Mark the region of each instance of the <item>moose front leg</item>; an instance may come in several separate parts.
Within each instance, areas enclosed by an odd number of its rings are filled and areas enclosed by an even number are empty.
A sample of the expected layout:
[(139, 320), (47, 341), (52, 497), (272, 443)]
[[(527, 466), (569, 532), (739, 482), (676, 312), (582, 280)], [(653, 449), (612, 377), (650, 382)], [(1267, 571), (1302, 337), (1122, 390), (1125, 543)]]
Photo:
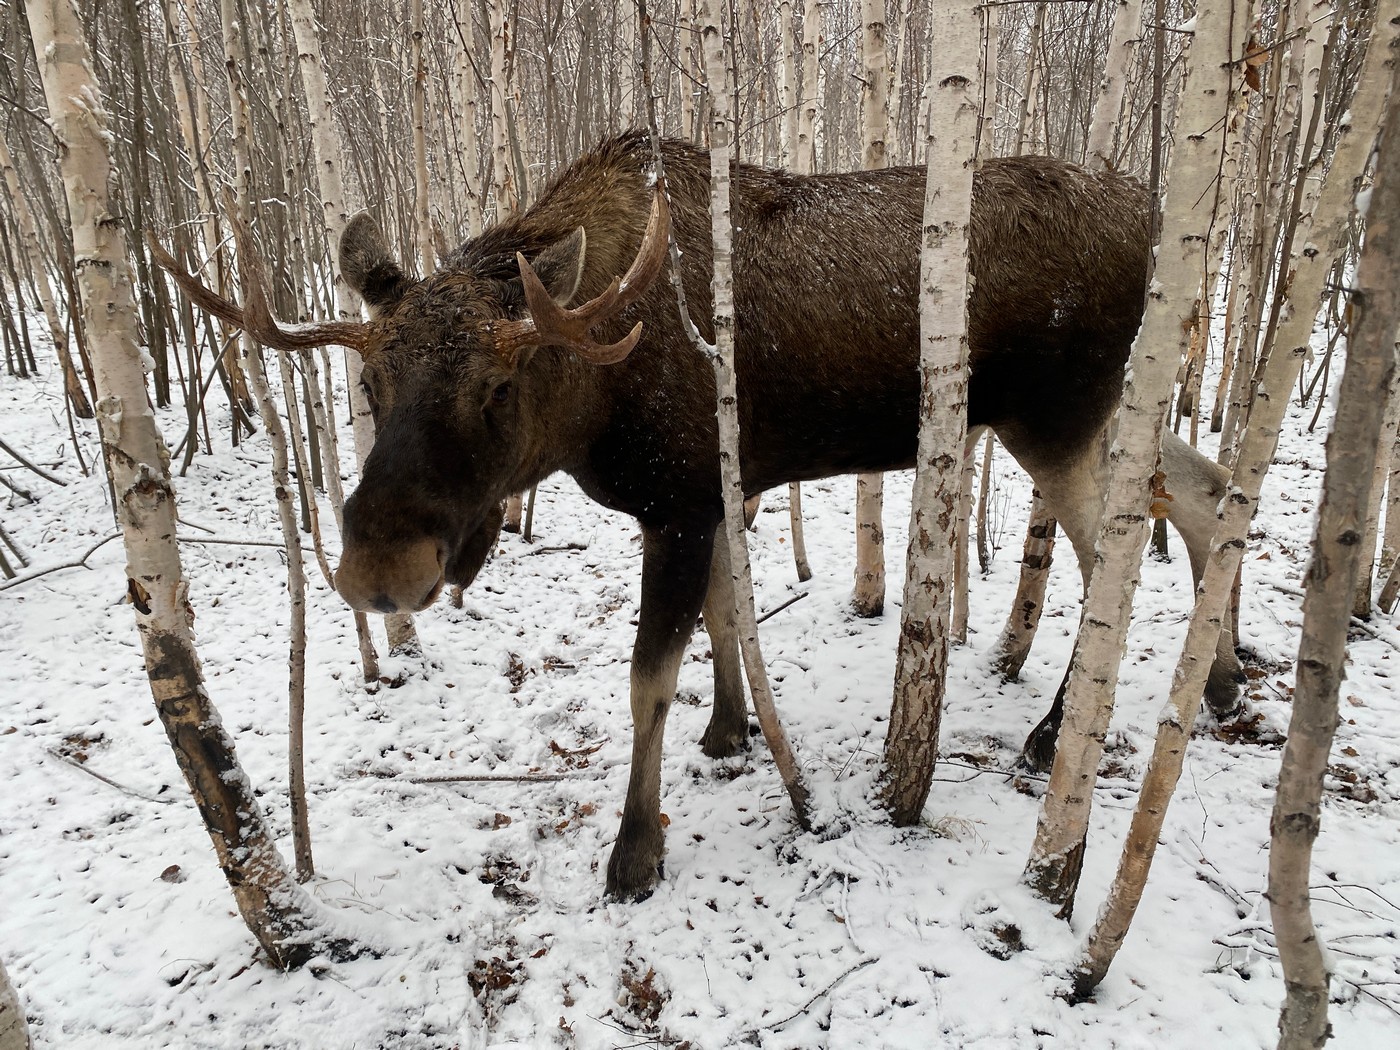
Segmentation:
[(707, 592), (715, 524), (693, 522), (677, 526), (643, 527), (643, 566), (640, 616), (631, 669), (631, 705), (634, 733), (631, 769), (621, 825), (609, 862), (606, 887), (609, 897), (643, 900), (653, 889), (661, 872), (664, 844), (660, 807), (660, 771), (665, 720), (676, 688), (679, 666)]
[(747, 745), (748, 725), (736, 616), (735, 598), (727, 538), (721, 534), (716, 536), (707, 592), (704, 604), (704, 623), (711, 642), (714, 683), (714, 700), (711, 719), (701, 741), (702, 750), (708, 757), (721, 758), (733, 756)]

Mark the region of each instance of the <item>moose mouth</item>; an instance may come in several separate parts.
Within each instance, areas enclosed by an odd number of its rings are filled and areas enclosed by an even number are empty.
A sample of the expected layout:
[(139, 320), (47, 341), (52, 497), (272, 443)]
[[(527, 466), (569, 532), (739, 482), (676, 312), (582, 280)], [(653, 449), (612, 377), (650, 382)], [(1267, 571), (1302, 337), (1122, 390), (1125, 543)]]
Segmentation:
[(476, 526), (449, 540), (421, 534), (413, 539), (374, 544), (357, 543), (349, 533), (336, 579), (336, 588), (353, 609), (390, 614), (422, 611), (436, 601), (446, 584), (463, 587), (471, 584), (487, 560), (499, 533), (504, 513), (494, 506)]

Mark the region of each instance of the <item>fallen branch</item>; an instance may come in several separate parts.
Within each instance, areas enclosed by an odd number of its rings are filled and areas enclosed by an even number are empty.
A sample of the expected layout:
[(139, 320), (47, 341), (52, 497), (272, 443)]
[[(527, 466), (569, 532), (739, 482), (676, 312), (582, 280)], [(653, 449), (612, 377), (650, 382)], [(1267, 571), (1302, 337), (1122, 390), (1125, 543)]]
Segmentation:
[(86, 567), (87, 559), (101, 547), (112, 540), (119, 537), (120, 533), (114, 532), (95, 543), (85, 551), (81, 557), (75, 560), (56, 565), (46, 567), (27, 573), (20, 574), (0, 584), (0, 591), (4, 591), (55, 572), (71, 568)]
[(87, 774), (92, 777), (126, 794), (149, 802), (161, 804), (172, 804), (178, 800), (171, 798), (162, 798), (150, 795), (124, 785), (92, 769), (70, 757), (54, 749), (47, 749), (45, 753), (53, 758)]
[(873, 957), (863, 960), (844, 971), (822, 989), (812, 996), (805, 1004), (789, 1015), (781, 1020), (761, 1027), (753, 1033), (769, 1030), (775, 1031), (781, 1028), (809, 1010), (811, 1006), (823, 997), (827, 995), (839, 984), (850, 976), (874, 963), (877, 959)]
[(548, 546), (533, 548), (518, 556), (522, 557), (556, 552), (577, 551), (587, 550), (589, 545), (581, 543), (569, 543), (564, 545), (552, 546)]
[(42, 478), (61, 487), (67, 487), (67, 482), (48, 472), (32, 462), (6, 443), (0, 438), (0, 449), (7, 453), (17, 461)]
[(408, 776), (375, 772), (367, 775), (375, 778), (399, 782), (418, 784), (471, 783), (548, 783), (577, 778), (569, 774), (500, 774)]
[(756, 623), (761, 624), (773, 616), (791, 606), (801, 599), (806, 597), (810, 592), (803, 592), (796, 595), (769, 611), (758, 617)]

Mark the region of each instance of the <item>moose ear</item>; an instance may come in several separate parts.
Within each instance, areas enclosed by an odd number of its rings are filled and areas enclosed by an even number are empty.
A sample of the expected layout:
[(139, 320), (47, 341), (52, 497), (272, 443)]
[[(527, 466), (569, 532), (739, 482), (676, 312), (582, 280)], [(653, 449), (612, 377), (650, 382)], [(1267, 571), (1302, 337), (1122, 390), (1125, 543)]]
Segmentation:
[(584, 228), (580, 226), (571, 234), (542, 251), (529, 262), (552, 299), (561, 306), (567, 306), (576, 294), (582, 279), (586, 250), (586, 236)]
[(370, 309), (371, 316), (376, 316), (400, 299), (411, 282), (389, 252), (380, 228), (368, 212), (360, 212), (350, 219), (341, 236), (339, 244), (339, 264), (343, 278), (364, 300)]

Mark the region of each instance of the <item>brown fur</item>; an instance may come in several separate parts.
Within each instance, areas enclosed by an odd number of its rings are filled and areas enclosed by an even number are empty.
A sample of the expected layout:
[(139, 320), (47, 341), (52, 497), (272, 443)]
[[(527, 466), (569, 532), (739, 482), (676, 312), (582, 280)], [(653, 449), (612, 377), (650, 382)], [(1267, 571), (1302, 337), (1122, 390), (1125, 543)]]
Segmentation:
[[(403, 277), (369, 225), (352, 226), (341, 246), (346, 278), (367, 294), (376, 315), (365, 357), (380, 438), (346, 510), (345, 557), (340, 571), (363, 607), (416, 607), (423, 581), (395, 576), (391, 552), (436, 544), (449, 581), (469, 578), (485, 552), (478, 533), (498, 501), (557, 470), (567, 471), (598, 502), (637, 517), (644, 534), (643, 597), (632, 671), (637, 765), (607, 879), (610, 892), (639, 896), (653, 885), (662, 854), (655, 766), (677, 663), (707, 593), (712, 538), (721, 515), (713, 381), (710, 365), (682, 333), (669, 277), (656, 280), (638, 303), (594, 331), (600, 343), (618, 340), (639, 319), (646, 324), (640, 343), (623, 362), (602, 368), (548, 347), (514, 360), (500, 350), (494, 324), (523, 309), (515, 252), (532, 259), (547, 285), (563, 286), (578, 275), (578, 256), (558, 247), (583, 226), (587, 236), (577, 299), (594, 297), (632, 262), (648, 217), (651, 159), (644, 136), (630, 134), (605, 143), (561, 174), (533, 208), (463, 246), (421, 283)], [(917, 431), (917, 281), (924, 171), (915, 169), (807, 177), (737, 165), (732, 186), (742, 473), (750, 495), (789, 481), (911, 466)], [(1092, 543), (1093, 494), (1076, 480), (1093, 475), (1099, 435), (1120, 393), (1123, 366), (1140, 318), (1147, 260), (1146, 196), (1134, 181), (1041, 157), (987, 161), (975, 179), (971, 249), (969, 426), (989, 425), (1035, 478), (1061, 521), (1074, 521), (1076, 549)], [(674, 236), (683, 251), (683, 278), (692, 313), (708, 338), (710, 245), (708, 156), (690, 145), (665, 144)], [(717, 654), (717, 705), (705, 744), (715, 754), (741, 746), (745, 728), (730, 623), (710, 624)], [(1211, 474), (1203, 466), (1200, 498), (1208, 500)]]

